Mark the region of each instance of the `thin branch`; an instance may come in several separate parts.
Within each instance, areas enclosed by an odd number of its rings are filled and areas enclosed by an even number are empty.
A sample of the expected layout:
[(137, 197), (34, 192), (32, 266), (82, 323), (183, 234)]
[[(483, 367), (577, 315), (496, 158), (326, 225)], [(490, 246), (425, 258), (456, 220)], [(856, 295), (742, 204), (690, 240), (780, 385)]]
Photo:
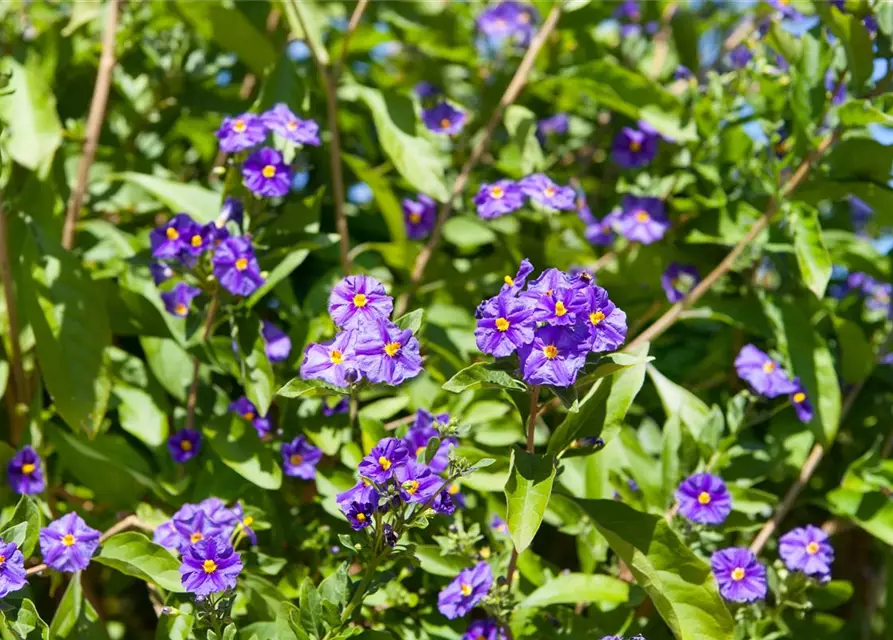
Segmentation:
[(102, 51), (98, 66), (97, 75), (86, 126), (86, 137), (82, 155), (79, 161), (75, 186), (68, 203), (62, 234), (62, 246), (70, 250), (74, 246), (76, 222), (82, 205), (87, 185), (88, 173), (94, 159), (105, 115), (112, 79), (112, 73), (116, 62), (115, 47), (119, 5), (119, 0), (109, 0), (102, 44)]
[(348, 55), (350, 41), (359, 23), (361, 18), (367, 7), (369, 0), (359, 0), (355, 7), (350, 19), (343, 39), (340, 57), (333, 67), (331, 74), (332, 78), (337, 82)]
[[(193, 372), (192, 381), (187, 399), (187, 413), (183, 428), (192, 429), (194, 424), (194, 416), (197, 403), (197, 399), (199, 384), (200, 363), (199, 359), (196, 355), (193, 359)], [(202, 330), (201, 338), (201, 342), (205, 343), (208, 339), (212, 330), (214, 317), (219, 303), (219, 290), (212, 297)]]
[(442, 205), (428, 241), (416, 258), (411, 274), (409, 285), (396, 302), (395, 317), (399, 317), (406, 311), (410, 297), (414, 292), (423, 278), (426, 267), (441, 239), (443, 226), (452, 212), (455, 199), (463, 192), (472, 171), (481, 159), (485, 149), (501, 121), (504, 110), (515, 101), (524, 87), (539, 52), (554, 29), (562, 12), (561, 3), (555, 3), (545, 21), (533, 39), (513, 77), (493, 112), (483, 135), (479, 138), (454, 183), (448, 198)]
[[(295, 15), (302, 30), (307, 36), (306, 40), (322, 81), (327, 107), (327, 116), (330, 132), (330, 171), (332, 176), (336, 229), (339, 235), (340, 261), (345, 275), (350, 274), (352, 265), (348, 224), (344, 208), (344, 181), (341, 157), (340, 132), (337, 117), (337, 96), (336, 89), (337, 77), (335, 73), (339, 68), (332, 69), (328, 68), (328, 58), (310, 36), (299, 3), (295, 2), (293, 6)], [(367, 2), (360, 1), (354, 12), (350, 22), (355, 30)], [(353, 29), (349, 29), (345, 36), (342, 58), (347, 55), (347, 46)]]
[(813, 152), (805, 158), (781, 189), (779, 197), (772, 197), (763, 216), (754, 223), (742, 239), (712, 271), (681, 301), (675, 304), (653, 324), (625, 347), (624, 351), (633, 351), (646, 342), (651, 342), (662, 334), (674, 324), (685, 309), (695, 303), (716, 284), (718, 280), (730, 270), (738, 258), (764, 229), (766, 229), (779, 206), (779, 198), (785, 198), (802, 183), (818, 160), (841, 136), (842, 130), (838, 128), (824, 139)]
[(9, 244), (7, 222), (7, 213), (0, 206), (0, 275), (5, 303), (9, 333), (11, 369), (12, 379), (10, 404), (10, 442), (14, 448), (18, 448), (24, 424), (24, 416), (19, 414), (18, 404), (27, 402), (27, 383), (24, 372), (20, 341), (19, 325), (9, 251)]

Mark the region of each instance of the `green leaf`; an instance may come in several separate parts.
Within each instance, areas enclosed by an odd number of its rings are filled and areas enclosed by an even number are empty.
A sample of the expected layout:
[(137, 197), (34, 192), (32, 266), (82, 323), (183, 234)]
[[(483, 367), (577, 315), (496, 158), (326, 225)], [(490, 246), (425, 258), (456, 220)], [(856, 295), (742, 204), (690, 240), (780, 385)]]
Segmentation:
[(274, 394), (275, 379), (272, 367), (266, 355), (263, 338), (258, 330), (251, 353), (245, 359), (245, 378), (242, 383), (247, 396), (257, 409), (260, 415), (264, 416), (268, 413)]
[(150, 370), (167, 392), (179, 400), (185, 402), (188, 390), (191, 385), (193, 376), (192, 356), (173, 340), (145, 336), (140, 338), (140, 343), (145, 353)]
[(650, 597), (655, 607), (678, 640), (732, 640), (734, 636), (734, 622), (718, 592), (711, 570), (707, 563), (694, 554), (676, 534), (663, 517), (641, 513), (620, 502), (611, 500), (579, 500), (582, 506), (612, 549), (629, 568), (639, 584)]
[(673, 41), (681, 63), (693, 72), (697, 72), (700, 66), (698, 51), (698, 45), (699, 37), (697, 24), (699, 19), (690, 11), (681, 8), (673, 14), (671, 21), (671, 30)]
[(131, 172), (123, 172), (112, 177), (135, 185), (143, 189), (170, 209), (172, 213), (186, 212), (199, 223), (207, 223), (213, 221), (219, 214), (221, 198), (219, 194), (194, 184), (185, 184), (177, 180), (171, 180), (156, 176)]
[(49, 640), (49, 627), (40, 617), (34, 604), (30, 599), (25, 599), (20, 603), (14, 622), (0, 610), (0, 636), (4, 640), (20, 640), (24, 639), (31, 640)]
[(0, 121), (12, 125), (3, 129), (3, 148), (16, 162), (32, 170), (47, 168), (52, 162), (53, 156), (61, 144), (63, 129), (57, 113), (56, 100), (51, 88), (45, 82), (37, 56), (29, 55), (26, 67), (8, 54), (4, 59), (2, 70), (11, 74), (8, 85), (0, 96)]
[(843, 13), (829, 3), (821, 2), (812, 3), (818, 14), (836, 37), (840, 39), (846, 53), (847, 65), (853, 76), (853, 86), (856, 91), (860, 90), (873, 73), (873, 44), (870, 36), (860, 16), (848, 13)]
[(275, 63), (277, 56), (270, 37), (255, 28), (251, 21), (240, 11), (238, 3), (230, 7), (221, 3), (178, 0), (175, 7), (191, 24), (194, 29), (203, 39), (216, 41), (224, 51), (232, 51), (255, 74), (261, 76)]
[(141, 533), (125, 532), (113, 536), (106, 540), (93, 560), (115, 569), (123, 574), (156, 584), (167, 591), (179, 593), (186, 592), (181, 583), (179, 571), (180, 562), (166, 549), (154, 543)]
[(348, 575), (346, 563), (341, 563), (338, 568), (321, 582), (319, 589), (320, 597), (325, 601), (331, 602), (340, 608), (347, 604), (351, 594), (350, 583)]
[(316, 637), (321, 637), (325, 633), (321, 617), (322, 613), (320, 594), (309, 578), (305, 578), (302, 584), (300, 594), (300, 619), (301, 625), (304, 631), (308, 631)]
[(429, 140), (416, 136), (416, 116), (411, 102), (407, 97), (391, 93), (385, 94), (375, 89), (358, 85), (348, 85), (339, 89), (339, 97), (344, 100), (353, 101), (359, 100), (365, 103), (372, 113), (378, 137), (385, 152), (399, 173), (416, 190), (442, 202), (448, 198), (448, 191), (444, 181), (445, 162)]
[(402, 206), (391, 185), (391, 181), (379, 171), (373, 168), (361, 158), (343, 152), (342, 158), (358, 178), (369, 186), (372, 190), (375, 202), (388, 229), (391, 241), (400, 245), (405, 244), (407, 240), (406, 227)]
[(424, 318), (424, 309), (418, 309), (402, 316), (394, 321), (397, 326), (402, 329), (409, 329), (416, 335), (420, 332)]
[(827, 499), (831, 509), (835, 514), (849, 518), (872, 535), (888, 545), (893, 545), (893, 503), (887, 495), (880, 491), (868, 491), (843, 488), (827, 493)]
[(334, 395), (348, 395), (348, 389), (335, 386), (319, 380), (305, 380), (299, 377), (295, 377), (280, 388), (275, 395), (287, 398), (312, 397), (320, 397)]
[(835, 316), (833, 320), (837, 334), (842, 356), (842, 362), (841, 371), (844, 381), (848, 383), (858, 383), (866, 380), (874, 368), (875, 364), (875, 356), (872, 348), (859, 324), (847, 319)]
[(513, 141), (520, 151), (520, 163), (521, 175), (528, 175), (544, 169), (545, 161), (544, 155), (536, 136), (537, 126), (537, 116), (530, 110), (519, 105), (510, 105), (506, 110), (504, 116), (504, 123)]
[(282, 472), (270, 449), (259, 440), (254, 430), (238, 417), (227, 414), (212, 419), (204, 429), (204, 434), (211, 447), (225, 464), (247, 480), (262, 488), (273, 490), (279, 489), (282, 483)]
[(513, 378), (507, 373), (503, 371), (488, 370), (486, 363), (476, 363), (458, 372), (442, 386), (444, 390), (455, 393), (460, 393), (467, 390), (488, 389), (501, 389), (521, 391), (526, 391), (528, 387), (522, 382)]
[(108, 388), (97, 382), (104, 378), (104, 350), (112, 342), (105, 302), (99, 288), (72, 253), (66, 251), (32, 224), (26, 231), (18, 219), (14, 217), (16, 231), (13, 236), (22, 238), (17, 289), (19, 302), (34, 332), (37, 354), (43, 381), (61, 417), (74, 428), (93, 433), (104, 412)]
[(809, 207), (796, 207), (789, 218), (794, 237), (795, 252), (800, 271), (806, 285), (819, 299), (823, 298), (826, 289), (831, 276), (832, 262), (831, 257), (823, 242), (821, 225), (819, 221), (817, 209)]
[(71, 638), (79, 640), (91, 638), (107, 638), (105, 631), (93, 606), (84, 598), (81, 583), (81, 572), (71, 573), (71, 578), (50, 625), (49, 635), (55, 640), (59, 638)]
[(443, 228), (443, 236), (446, 241), (458, 247), (464, 251), (472, 251), (482, 246), (494, 243), (497, 237), (493, 230), (484, 222), (476, 217), (466, 216), (453, 216), (447, 220)]
[(118, 411), (119, 420), (123, 429), (146, 444), (151, 447), (158, 447), (166, 442), (169, 430), (168, 414), (157, 404), (156, 399), (149, 393), (141, 389), (118, 382), (113, 389), (113, 393), (119, 402)]
[[(290, 30), (296, 39), (308, 40), (314, 44), (320, 58), (320, 62), (325, 65), (330, 63), (323, 36), (323, 30), (327, 25), (327, 16), (312, 0), (282, 0)], [(302, 26), (307, 26), (306, 32)], [(298, 18), (299, 13), (302, 20)]]
[(882, 124), (886, 126), (893, 126), (893, 116), (888, 114), (873, 106), (869, 100), (862, 100), (852, 99), (838, 108), (838, 116), (842, 125), (850, 127), (862, 127), (872, 124)]
[(660, 397), (664, 410), (668, 417), (677, 413), (681, 422), (688, 427), (696, 439), (700, 439), (701, 434), (711, 415), (709, 407), (695, 395), (668, 379), (653, 366), (648, 366), (648, 373), (654, 383)]
[(596, 603), (600, 605), (616, 605), (626, 603), (629, 598), (629, 584), (615, 577), (604, 575), (589, 575), (581, 573), (569, 573), (556, 576), (537, 589), (517, 605), (522, 608), (545, 607), (556, 604), (568, 604), (580, 602), (591, 603)]
[(507, 502), (507, 524), (515, 549), (520, 553), (529, 547), (542, 522), (549, 501), (556, 472), (553, 455), (536, 455), (519, 449), (512, 452), (509, 476), (505, 486), (505, 494)]
[(37, 544), (40, 530), (43, 525), (43, 516), (34, 499), (27, 495), (22, 495), (9, 519), (0, 528), (0, 538), (8, 543), (15, 543), (22, 552), (25, 558), (30, 558)]
[(568, 414), (562, 423), (556, 428), (548, 444), (548, 452), (553, 455), (558, 455), (579, 438), (590, 437), (598, 437), (605, 433), (610, 437), (620, 427), (633, 401), (643, 384), (648, 361), (645, 357), (648, 350), (647, 344), (641, 352), (632, 357), (627, 354), (614, 354), (608, 357), (610, 362), (600, 366), (596, 373), (603, 369), (613, 371), (610, 375), (600, 378), (579, 403), (579, 410)]

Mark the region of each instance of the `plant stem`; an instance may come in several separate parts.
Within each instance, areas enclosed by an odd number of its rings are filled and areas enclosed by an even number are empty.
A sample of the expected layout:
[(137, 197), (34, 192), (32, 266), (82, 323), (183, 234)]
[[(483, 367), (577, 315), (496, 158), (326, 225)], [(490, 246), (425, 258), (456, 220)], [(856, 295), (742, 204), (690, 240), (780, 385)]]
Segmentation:
[[(534, 453), (535, 449), (534, 442), (536, 420), (539, 414), (538, 405), (540, 390), (539, 385), (534, 385), (531, 390), (531, 403), (528, 417), (526, 447), (527, 453)], [(518, 553), (517, 549), (513, 546), (506, 577), (506, 585), (510, 591), (515, 571), (517, 567)]]
[(9, 251), (9, 244), (7, 222), (7, 212), (0, 207), (0, 273), (9, 329), (10, 355), (10, 363), (12, 383), (9, 387), (7, 397), (10, 415), (10, 443), (16, 449), (19, 445), (25, 421), (25, 416), (19, 413), (18, 404), (27, 402), (27, 384), (23, 366), (21, 349), (17, 308), (14, 293), (14, 286)]
[(327, 640), (336, 635), (345, 627), (350, 620), (356, 608), (362, 605), (366, 590), (374, 575), (376, 569), (380, 560), (380, 554), (375, 554), (367, 567), (365, 574), (354, 593), (351, 599), (342, 611), (340, 624), (326, 635), (323, 640)]
[[(187, 400), (187, 413), (183, 428), (192, 429), (194, 424), (194, 416), (197, 403), (197, 396), (198, 394), (200, 363), (199, 359), (196, 355), (193, 359), (193, 377)], [(213, 294), (208, 310), (202, 330), (201, 339), (202, 345), (208, 340), (213, 326), (213, 322), (219, 302), (219, 289)]]

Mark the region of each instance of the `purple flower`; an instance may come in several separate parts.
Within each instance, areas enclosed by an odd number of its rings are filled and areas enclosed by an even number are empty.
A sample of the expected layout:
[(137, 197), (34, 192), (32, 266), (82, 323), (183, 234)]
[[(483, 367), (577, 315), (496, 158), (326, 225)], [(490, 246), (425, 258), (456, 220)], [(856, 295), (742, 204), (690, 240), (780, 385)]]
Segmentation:
[(178, 282), (171, 291), (161, 292), (161, 298), (168, 313), (180, 318), (185, 318), (188, 314), (192, 300), (200, 294), (201, 290), (184, 282)]
[(507, 637), (498, 621), (488, 618), (473, 621), (463, 635), (461, 640), (506, 640)]
[(238, 296), (248, 296), (259, 288), (265, 281), (260, 273), (260, 269), (249, 238), (243, 237), (231, 237), (225, 240), (216, 248), (213, 258), (213, 269), (214, 275), (223, 287), (232, 294)]
[(756, 392), (769, 398), (773, 398), (778, 396), (795, 392), (796, 387), (781, 367), (766, 354), (750, 343), (741, 349), (734, 363), (739, 377), (746, 381)]
[(856, 196), (850, 195), (848, 199), (852, 224), (857, 230), (861, 230), (867, 223), (874, 212), (872, 207), (863, 200)]
[(345, 330), (336, 335), (330, 342), (319, 344), (315, 343), (307, 346), (304, 359), (300, 369), (301, 377), (307, 380), (312, 379), (319, 379), (341, 388), (345, 388), (358, 379), (357, 370), (359, 366), (356, 352), (357, 332), (353, 330)]
[(440, 492), (430, 506), (437, 514), (449, 516), (455, 512), (456, 506), (452, 496), (448, 489)]
[(204, 242), (200, 226), (194, 222), (190, 216), (184, 213), (178, 213), (166, 223), (153, 230), (150, 234), (150, 241), (152, 256), (157, 259), (168, 259), (179, 258), (187, 249), (191, 245), (194, 238), (198, 236), (200, 244)]
[(167, 443), (169, 451), (174, 462), (182, 464), (196, 456), (199, 452), (201, 441), (201, 434), (196, 430), (189, 428), (185, 428), (176, 432), (170, 436)]
[(585, 238), (592, 244), (598, 246), (609, 246), (614, 243), (616, 234), (615, 235), (614, 226), (620, 214), (620, 210), (614, 210), (606, 215), (601, 221), (595, 220), (592, 224), (588, 224), (584, 232)]
[(291, 181), (291, 170), (283, 161), (281, 154), (275, 149), (268, 147), (264, 147), (253, 152), (245, 161), (242, 168), (243, 182), (246, 188), (261, 197), (274, 197), (287, 195)]
[(544, 174), (533, 174), (524, 178), (518, 183), (522, 193), (538, 203), (551, 208), (561, 210), (573, 210), (576, 206), (576, 195), (572, 187), (563, 187), (556, 184)]
[(877, 35), (878, 29), (878, 23), (876, 18), (874, 15), (868, 14), (863, 17), (863, 24), (871, 37), (873, 38)]
[(26, 583), (26, 575), (24, 567), (24, 558), (22, 553), (14, 542), (7, 543), (0, 538), (0, 599), (4, 598), (10, 593), (22, 589)]
[(711, 565), (718, 584), (720, 593), (725, 599), (733, 602), (746, 603), (757, 601), (765, 598), (767, 591), (766, 570), (751, 551), (745, 548), (731, 547), (715, 552), (711, 558)]
[(371, 524), (373, 515), (376, 510), (376, 505), (371, 502), (351, 502), (347, 508), (345, 514), (352, 529), (357, 530), (363, 529)]
[(557, 113), (555, 115), (539, 120), (537, 126), (537, 132), (541, 139), (549, 135), (564, 135), (568, 133), (569, 127), (569, 116), (565, 113)]
[(524, 381), (531, 385), (550, 385), (564, 387), (574, 384), (579, 370), (585, 365), (586, 355), (591, 347), (587, 329), (581, 325), (571, 326), (546, 326), (536, 329), (533, 341), (520, 349), (519, 353)]
[(838, 75), (834, 70), (829, 68), (824, 77), (824, 85), (826, 93), (826, 98), (830, 101), (832, 105), (841, 105), (846, 99), (846, 84)]
[(246, 396), (242, 396), (229, 404), (229, 410), (236, 413), (248, 421), (252, 421), (257, 417), (258, 413), (256, 408)]
[(300, 120), (284, 103), (280, 103), (260, 116), (261, 122), (271, 131), (286, 139), (298, 144), (320, 146), (320, 141), (318, 136), (319, 126), (314, 120)]
[(30, 445), (26, 445), (10, 459), (7, 468), (7, 473), (10, 486), (16, 493), (30, 495), (41, 493), (46, 489), (46, 483), (40, 457)]
[(291, 341), (287, 334), (271, 322), (263, 321), (262, 324), (261, 332), (265, 345), (265, 353), (269, 361), (274, 363), (285, 361), (289, 357), (291, 350)]
[(742, 69), (746, 67), (753, 57), (753, 54), (747, 46), (748, 45), (740, 44), (729, 53), (729, 60), (733, 68)]
[(358, 470), (360, 474), (378, 484), (382, 484), (392, 477), (398, 468), (407, 462), (409, 453), (403, 442), (395, 437), (383, 438), (358, 465)]
[(498, 515), (494, 514), (490, 522), (490, 527), (494, 532), (502, 534), (508, 533), (507, 523)]
[(573, 325), (587, 310), (586, 298), (582, 291), (576, 287), (571, 285), (570, 280), (565, 276), (563, 280), (567, 283), (550, 288), (544, 292), (540, 290), (532, 290), (521, 296), (535, 302), (532, 311), (532, 319), (538, 322), (546, 322), (551, 325)]
[(156, 286), (161, 284), (171, 278), (174, 273), (171, 267), (161, 262), (153, 261), (149, 266), (150, 275), (151, 275)]
[(384, 286), (377, 280), (368, 276), (358, 275), (346, 277), (333, 288), (328, 303), (328, 310), (335, 324), (346, 329), (351, 329), (368, 326), (379, 319), (388, 319), (393, 309), (393, 299), (386, 294)]
[(464, 126), (467, 119), (467, 114), (455, 108), (447, 102), (441, 102), (430, 108), (422, 110), (422, 119), (427, 128), (434, 133), (449, 135), (455, 135), (459, 133)]
[(804, 423), (808, 423), (812, 420), (814, 413), (813, 407), (808, 397), (805, 389), (802, 385), (798, 376), (792, 381), (795, 388), (790, 395), (790, 399), (799, 420)]
[(307, 480), (315, 479), (316, 474), (316, 466), (322, 458), (322, 451), (308, 443), (303, 436), (298, 436), (289, 443), (284, 443), (281, 450), (284, 471), (287, 476), (298, 477)]
[(426, 503), (435, 495), (443, 483), (441, 479), (433, 473), (429, 467), (416, 461), (408, 460), (406, 463), (397, 467), (394, 475), (401, 497), (405, 502)]
[(521, 208), (524, 203), (524, 195), (519, 185), (513, 181), (504, 179), (493, 183), (482, 183), (473, 200), (478, 214), (481, 218), (488, 219), (496, 218), (513, 212)]
[[(237, 503), (230, 512), (233, 514), (235, 522), (234, 530), (239, 529), (247, 535), (252, 545), (257, 545), (257, 537), (255, 532), (251, 527), (254, 521), (253, 517), (245, 514), (241, 503)], [(230, 531), (228, 535), (233, 535)]]
[(39, 543), (44, 562), (52, 568), (64, 572), (75, 572), (85, 569), (88, 565), (99, 544), (100, 532), (87, 526), (77, 513), (71, 512), (52, 522), (39, 532)]
[(419, 194), (417, 201), (405, 198), (402, 202), (402, 206), (408, 239), (421, 239), (428, 235), (435, 224), (436, 218), (436, 204), (434, 200), (423, 194)]
[(679, 513), (692, 522), (703, 524), (717, 525), (725, 521), (732, 509), (731, 497), (725, 483), (720, 477), (707, 473), (699, 473), (689, 477), (682, 482), (676, 491), (676, 499), (679, 504)]
[(329, 417), (336, 414), (343, 414), (349, 412), (349, 397), (344, 396), (334, 405), (330, 405), (328, 400), (324, 400), (322, 404), (322, 412), (323, 416)]
[(674, 80), (688, 80), (694, 77), (693, 72), (689, 68), (681, 64), (677, 66), (674, 72)]
[(675, 303), (684, 299), (689, 293), (700, 281), (700, 277), (696, 268), (691, 265), (681, 265), (672, 261), (661, 277), (661, 284), (670, 303)]
[(525, 297), (536, 297), (536, 294), (551, 296), (554, 291), (558, 289), (573, 286), (566, 273), (556, 268), (551, 268), (542, 272), (540, 276), (530, 283), (528, 290), (525, 294)]
[(219, 229), (223, 229), (228, 221), (234, 221), (241, 229), (244, 211), (244, 207), (242, 203), (239, 199), (231, 197), (226, 197), (221, 207), (220, 213), (213, 224)]
[(201, 541), (187, 549), (183, 555), (182, 563), (179, 569), (181, 576), (181, 583), (186, 590), (198, 596), (204, 596), (235, 588), (236, 580), (243, 568), (240, 555), (225, 540), (217, 539), (209, 539)]
[(871, 278), (867, 278), (862, 290), (866, 295), (865, 307), (871, 311), (881, 311), (889, 314), (891, 310), (891, 297), (893, 297), (893, 285), (886, 283), (880, 283)]
[(491, 46), (495, 48), (501, 47), (507, 42), (520, 47), (528, 46), (532, 37), (538, 17), (535, 9), (512, 0), (508, 0), (489, 7), (477, 17), (477, 28), (486, 38)]
[(440, 592), (438, 598), (438, 610), (449, 619), (454, 619), (464, 616), (484, 599), (493, 583), (493, 576), (490, 566), (485, 562), (480, 562), (473, 567), (462, 570), (453, 581)]
[(592, 351), (601, 352), (615, 350), (624, 343), (627, 332), (626, 314), (609, 299), (607, 291), (601, 287), (595, 285), (585, 288), (582, 293), (585, 301), (586, 324), (588, 328)]
[(266, 130), (261, 120), (256, 114), (245, 113), (234, 117), (225, 117), (216, 134), (220, 144), (220, 150), (226, 153), (233, 153), (248, 149), (264, 141), (266, 137)]
[[(403, 440), (409, 452), (410, 457), (417, 458), (424, 452), (431, 438), (439, 436), (439, 432), (433, 425), (435, 417), (424, 409), (420, 409), (417, 414), (416, 420), (413, 426), (407, 433)], [(458, 445), (457, 439), (448, 437), (441, 440), (440, 444), (433, 458), (427, 462), (428, 467), (435, 473), (442, 473), (449, 465), (449, 450)], [(438, 423), (449, 423), (449, 414), (440, 414), (437, 419)]]
[(791, 0), (766, 0), (768, 4), (777, 10), (781, 18), (793, 20), (799, 20), (804, 16), (791, 5)]
[(370, 480), (361, 477), (361, 480), (353, 487), (347, 491), (336, 495), (336, 502), (345, 514), (353, 503), (371, 503), (374, 511), (379, 501), (379, 495), (377, 491)]
[(509, 291), (516, 295), (524, 288), (528, 276), (532, 273), (534, 269), (530, 261), (526, 257), (519, 263), (519, 268), (514, 277), (507, 275), (504, 278), (504, 283), (501, 289), (502, 294)]
[(661, 239), (669, 227), (669, 221), (665, 215), (663, 202), (659, 198), (647, 197), (625, 196), (622, 202), (622, 212), (618, 218), (616, 225), (620, 233), (629, 240), (649, 244)]
[(657, 153), (658, 147), (658, 136), (653, 133), (624, 126), (614, 140), (612, 148), (612, 158), (621, 167), (630, 169), (646, 166), (653, 160)]
[(641, 19), (641, 12), (639, 0), (623, 0), (615, 10), (615, 16), (619, 19), (635, 22), (639, 22)]
[(495, 297), (482, 307), (475, 334), (477, 346), (483, 352), (499, 357), (506, 357), (533, 340), (536, 322), (533, 316), (534, 301), (528, 298), (514, 298), (509, 291)]
[(359, 371), (371, 382), (398, 385), (407, 379), (417, 376), (422, 370), (419, 341), (413, 336), (411, 329), (401, 329), (396, 325), (384, 319), (379, 319), (370, 326), (364, 327), (357, 337), (355, 349)]
[(156, 528), (152, 538), (154, 542), (169, 549), (183, 553), (189, 547), (207, 538), (218, 536), (228, 538), (231, 534), (240, 517), (234, 510), (228, 509), (219, 498), (211, 497), (198, 504), (185, 504), (166, 522)]
[(791, 571), (799, 571), (824, 583), (830, 580), (831, 566), (835, 556), (834, 549), (828, 541), (828, 535), (821, 529), (812, 525), (808, 525), (790, 531), (779, 539), (779, 554), (787, 568)]
[(440, 88), (432, 83), (427, 81), (421, 81), (414, 86), (414, 91), (419, 98), (424, 99), (436, 97), (442, 93)]

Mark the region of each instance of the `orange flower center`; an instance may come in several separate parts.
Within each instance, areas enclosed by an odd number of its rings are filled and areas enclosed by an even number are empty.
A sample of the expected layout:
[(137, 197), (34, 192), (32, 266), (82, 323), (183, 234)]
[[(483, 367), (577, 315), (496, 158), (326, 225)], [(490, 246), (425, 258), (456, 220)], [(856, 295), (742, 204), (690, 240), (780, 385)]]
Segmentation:
[(385, 345), (384, 350), (386, 354), (390, 357), (394, 357), (400, 352), (402, 345), (398, 342), (390, 342)]
[(362, 308), (366, 306), (367, 302), (367, 297), (363, 293), (359, 293), (353, 296), (353, 303), (355, 307)]
[(504, 283), (509, 286), (514, 286), (514, 282), (513, 278), (509, 275), (504, 276)]
[(303, 461), (303, 457), (299, 454), (294, 454), (289, 457), (290, 464), (295, 465), (295, 466), (301, 464)]
[(335, 349), (330, 352), (330, 361), (334, 364), (341, 364), (343, 361), (343, 353), (339, 350)]
[(441, 128), (445, 129), (450, 127), (451, 123), (449, 119), (447, 118), (443, 118), (440, 122)]
[(403, 486), (404, 490), (411, 495), (414, 495), (417, 491), (419, 486), (419, 482), (415, 480), (411, 480), (404, 483)]
[(233, 124), (233, 130), (237, 133), (243, 133), (247, 128), (246, 124), (242, 119), (237, 119)]
[(183, 316), (187, 315), (188, 309), (186, 305), (182, 303), (178, 303), (175, 307), (175, 311), (178, 316)]
[(650, 222), (651, 218), (649, 213), (643, 210), (639, 210), (635, 215), (635, 219), (640, 223), (645, 223)]
[(180, 443), (180, 446), (181, 450), (187, 452), (192, 451), (193, 447), (192, 443), (188, 440), (183, 439)]
[(455, 495), (459, 493), (460, 489), (459, 485), (455, 483), (454, 483), (449, 486), (448, 491), (449, 495)]
[(240, 258), (236, 260), (235, 265), (236, 269), (240, 271), (244, 271), (248, 266), (248, 258)]
[(762, 369), (765, 373), (770, 374), (775, 371), (776, 367), (776, 363), (773, 361), (767, 361), (762, 367)]
[(203, 534), (200, 532), (196, 532), (191, 535), (190, 540), (193, 544), (194, 544), (200, 541), (204, 538)]
[(244, 412), (243, 416), (245, 419), (250, 421), (254, 419), (255, 415), (252, 411), (249, 411), (245, 413)]
[(505, 317), (501, 317), (496, 319), (495, 325), (498, 331), (503, 332), (507, 331), (510, 325), (510, 323)]
[(202, 567), (205, 573), (210, 574), (217, 570), (217, 565), (214, 561), (210, 559), (206, 559), (203, 563)]
[(366, 516), (364, 513), (360, 512), (355, 516), (357, 521), (361, 522), (365, 522), (366, 520)]
[(414, 212), (409, 214), (409, 219), (412, 224), (418, 224), (420, 223), (422, 218), (420, 214)]
[(2, 567), (6, 560), (6, 558), (4, 555), (0, 555), (0, 567)]
[(265, 165), (262, 170), (263, 177), (268, 178), (273, 178), (276, 174), (276, 167), (272, 165)]
[(290, 120), (286, 125), (287, 130), (292, 131), (296, 131), (298, 127), (298, 123), (294, 120)]
[(76, 541), (75, 537), (71, 534), (66, 534), (62, 539), (63, 546), (70, 547), (74, 545)]
[(553, 359), (557, 357), (559, 352), (557, 348), (553, 345), (548, 345), (544, 347), (543, 352), (547, 359)]
[(499, 186), (496, 186), (491, 188), (490, 192), (490, 196), (495, 199), (500, 199), (504, 196), (505, 192), (503, 188)]
[(466, 583), (461, 583), (460, 587), (461, 593), (465, 596), (470, 596), (473, 590), (472, 586)]
[(594, 312), (589, 314), (589, 318), (592, 325), (597, 325), (604, 320), (606, 316), (601, 310)]
[(629, 147), (631, 151), (636, 152), (640, 151), (641, 149), (641, 144), (638, 140), (634, 140), (630, 142)]
[(554, 187), (550, 186), (549, 186), (544, 189), (544, 195), (547, 197), (551, 197), (555, 195), (556, 191)]

